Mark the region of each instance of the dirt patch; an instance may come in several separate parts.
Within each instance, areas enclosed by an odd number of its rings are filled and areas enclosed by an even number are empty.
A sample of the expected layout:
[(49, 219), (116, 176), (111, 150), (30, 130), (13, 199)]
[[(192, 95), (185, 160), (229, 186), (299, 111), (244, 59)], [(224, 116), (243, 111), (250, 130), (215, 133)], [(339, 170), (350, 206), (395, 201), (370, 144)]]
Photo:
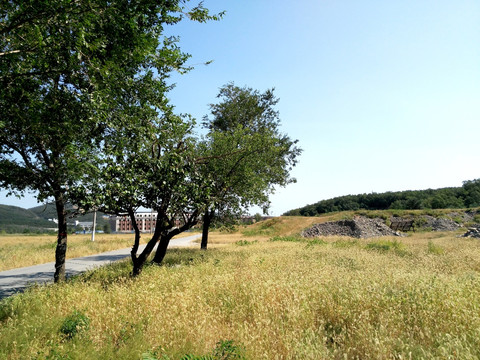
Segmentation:
[(314, 225), (310, 228), (302, 232), (302, 236), (307, 237), (330, 236), (345, 236), (357, 238), (369, 238), (387, 236), (402, 236), (401, 233), (392, 230), (379, 218), (372, 219), (360, 216), (357, 216), (350, 220), (344, 220), (333, 222), (328, 222)]

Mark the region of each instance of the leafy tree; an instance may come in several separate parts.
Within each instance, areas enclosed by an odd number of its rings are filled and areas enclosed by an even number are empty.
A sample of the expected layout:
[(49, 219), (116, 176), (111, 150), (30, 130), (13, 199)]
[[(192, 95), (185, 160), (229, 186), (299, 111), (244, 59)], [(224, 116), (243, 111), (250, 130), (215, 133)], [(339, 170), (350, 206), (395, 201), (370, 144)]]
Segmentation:
[(476, 180), (464, 181), (463, 184), (463, 189), (465, 192), (465, 203), (467, 207), (473, 207), (480, 206), (480, 179), (474, 179)]
[(55, 266), (55, 282), (65, 278), (65, 256), (67, 247), (66, 202), (80, 202), (93, 207), (93, 195), (84, 192), (83, 182), (96, 178), (103, 159), (96, 159), (100, 146), (104, 146), (105, 137), (123, 126), (124, 121), (135, 119), (135, 126), (142, 126), (141, 117), (150, 118), (168, 107), (165, 93), (169, 88), (165, 83), (171, 70), (186, 70), (184, 64), (187, 58), (176, 45), (176, 39), (162, 37), (164, 26), (175, 24), (185, 18), (203, 22), (213, 17), (200, 5), (186, 11), (184, 1), (176, 0), (161, 2), (153, 0), (120, 0), (113, 2), (105, 0), (42, 0), (3, 1), (0, 11), (0, 112), (0, 186), (19, 196), (27, 189), (37, 191), (39, 201), (54, 199), (59, 222)]
[(201, 248), (206, 250), (208, 242), (208, 230), (215, 215), (222, 216), (241, 213), (250, 206), (257, 205), (267, 212), (269, 205), (269, 195), (274, 192), (275, 186), (284, 186), (296, 180), (290, 176), (290, 171), (296, 164), (301, 151), (296, 145), (297, 141), (292, 140), (286, 135), (281, 133), (279, 114), (274, 108), (278, 101), (271, 89), (263, 93), (246, 87), (241, 88), (231, 83), (222, 87), (217, 97), (221, 99), (219, 103), (210, 105), (212, 118), (204, 117), (204, 124), (209, 130), (203, 146), (203, 172), (208, 179), (206, 183), (208, 187), (204, 192), (209, 195), (206, 201), (206, 210), (203, 217), (203, 230)]
[[(166, 111), (161, 117), (151, 119), (150, 123), (141, 128), (133, 129), (126, 127), (117, 129), (105, 143), (104, 155), (102, 165), (102, 176), (88, 184), (90, 192), (102, 211), (118, 214), (127, 214), (131, 219), (135, 234), (135, 238), (131, 253), (133, 264), (133, 275), (139, 275), (147, 259), (157, 244), (158, 246), (153, 261), (161, 264), (171, 238), (195, 225), (198, 220), (198, 207), (204, 195), (201, 191), (203, 179), (198, 170), (196, 139), (193, 135), (193, 122)], [(140, 207), (152, 208), (157, 214), (154, 231), (143, 251), (138, 254), (141, 234), (135, 220), (135, 211)], [(125, 135), (131, 131), (136, 135), (130, 137)]]

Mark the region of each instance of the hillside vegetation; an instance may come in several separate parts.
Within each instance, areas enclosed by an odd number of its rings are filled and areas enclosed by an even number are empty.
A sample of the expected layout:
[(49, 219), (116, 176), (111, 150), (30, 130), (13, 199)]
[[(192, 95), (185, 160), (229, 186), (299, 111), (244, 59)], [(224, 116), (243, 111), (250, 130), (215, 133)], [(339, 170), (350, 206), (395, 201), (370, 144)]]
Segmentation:
[[(56, 231), (57, 225), (48, 219), (56, 218), (56, 212), (54, 204), (47, 204), (45, 205), (40, 205), (29, 209), (25, 209), (20, 207), (4, 205), (0, 205), (0, 232), (10, 234), (33, 233), (41, 233), (41, 234), (53, 231)], [(78, 216), (68, 218), (68, 222), (73, 224), (76, 220), (82, 222), (93, 222), (93, 213)], [(102, 230), (109, 221), (102, 218), (103, 213), (99, 212), (97, 214), (97, 229)], [(75, 232), (75, 227), (71, 226), (70, 230)]]
[(399, 210), (432, 209), (455, 209), (476, 207), (480, 206), (480, 179), (469, 181), (465, 181), (462, 187), (443, 188), (434, 190), (430, 189), (426, 190), (394, 192), (377, 193), (343, 196), (321, 201), (304, 207), (288, 211), (283, 215), (290, 216), (313, 216), (332, 212), (356, 210), (378, 210), (395, 209)]
[(0, 232), (13, 233), (21, 233), (33, 229), (41, 229), (44, 231), (49, 228), (55, 228), (56, 226), (53, 222), (49, 222), (46, 218), (37, 215), (34, 211), (14, 206), (0, 205)]
[(338, 220), (347, 213), (317, 218), (287, 217), (260, 222), (231, 233), (214, 233), (210, 250), (180, 249), (168, 252), (163, 266), (147, 266), (139, 278), (131, 279), (129, 260), (85, 274), (65, 284), (31, 288), (27, 293), (0, 301), (0, 358), (11, 359), (260, 359), (410, 359), (472, 359), (480, 357), (480, 317), (480, 242), (476, 239), (458, 238), (451, 232), (411, 232), (407, 238), (356, 239), (341, 237), (327, 237), (319, 239), (304, 239), (294, 235), (315, 221)]

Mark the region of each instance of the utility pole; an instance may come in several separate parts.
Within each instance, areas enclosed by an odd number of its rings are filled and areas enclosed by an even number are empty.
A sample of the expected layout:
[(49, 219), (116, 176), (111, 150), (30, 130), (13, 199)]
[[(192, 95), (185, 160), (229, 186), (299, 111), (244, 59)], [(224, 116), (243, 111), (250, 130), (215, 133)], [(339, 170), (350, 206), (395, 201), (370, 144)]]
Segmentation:
[(93, 242), (95, 241), (95, 237), (96, 221), (96, 209), (94, 212), (93, 223), (92, 230), (92, 234), (91, 241)]

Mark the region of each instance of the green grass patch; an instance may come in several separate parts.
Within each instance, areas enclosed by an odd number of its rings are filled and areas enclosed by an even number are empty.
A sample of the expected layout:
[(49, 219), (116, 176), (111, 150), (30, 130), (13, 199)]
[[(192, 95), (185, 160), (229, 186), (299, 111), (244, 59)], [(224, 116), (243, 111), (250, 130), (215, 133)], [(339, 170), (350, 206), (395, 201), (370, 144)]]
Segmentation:
[(244, 240), (240, 240), (235, 242), (235, 245), (240, 246), (246, 246), (251, 245), (259, 242), (257, 241), (259, 240), (250, 241)]
[[(236, 343), (232, 340), (225, 340), (217, 342), (217, 343), (214, 349), (211, 353), (204, 355), (200, 355), (188, 354), (184, 355), (179, 359), (184, 360), (246, 360), (245, 352), (245, 348), (243, 346)], [(174, 358), (170, 357), (161, 350), (148, 351), (150, 352), (142, 354), (142, 360), (175, 360)]]
[(402, 243), (396, 240), (390, 241), (392, 240), (379, 240), (371, 242), (370, 242), (366, 245), (366, 249), (384, 252), (392, 251), (399, 255), (407, 255), (408, 253), (406, 246)]
[(322, 239), (318, 238), (306, 238), (299, 235), (294, 235), (292, 236), (275, 236), (269, 239), (269, 241), (274, 242), (293, 242), (304, 243), (308, 245), (323, 245), (328, 243)]
[(437, 245), (434, 242), (430, 241), (429, 240), (427, 247), (427, 252), (430, 254), (439, 255), (443, 255), (445, 251), (441, 246)]

